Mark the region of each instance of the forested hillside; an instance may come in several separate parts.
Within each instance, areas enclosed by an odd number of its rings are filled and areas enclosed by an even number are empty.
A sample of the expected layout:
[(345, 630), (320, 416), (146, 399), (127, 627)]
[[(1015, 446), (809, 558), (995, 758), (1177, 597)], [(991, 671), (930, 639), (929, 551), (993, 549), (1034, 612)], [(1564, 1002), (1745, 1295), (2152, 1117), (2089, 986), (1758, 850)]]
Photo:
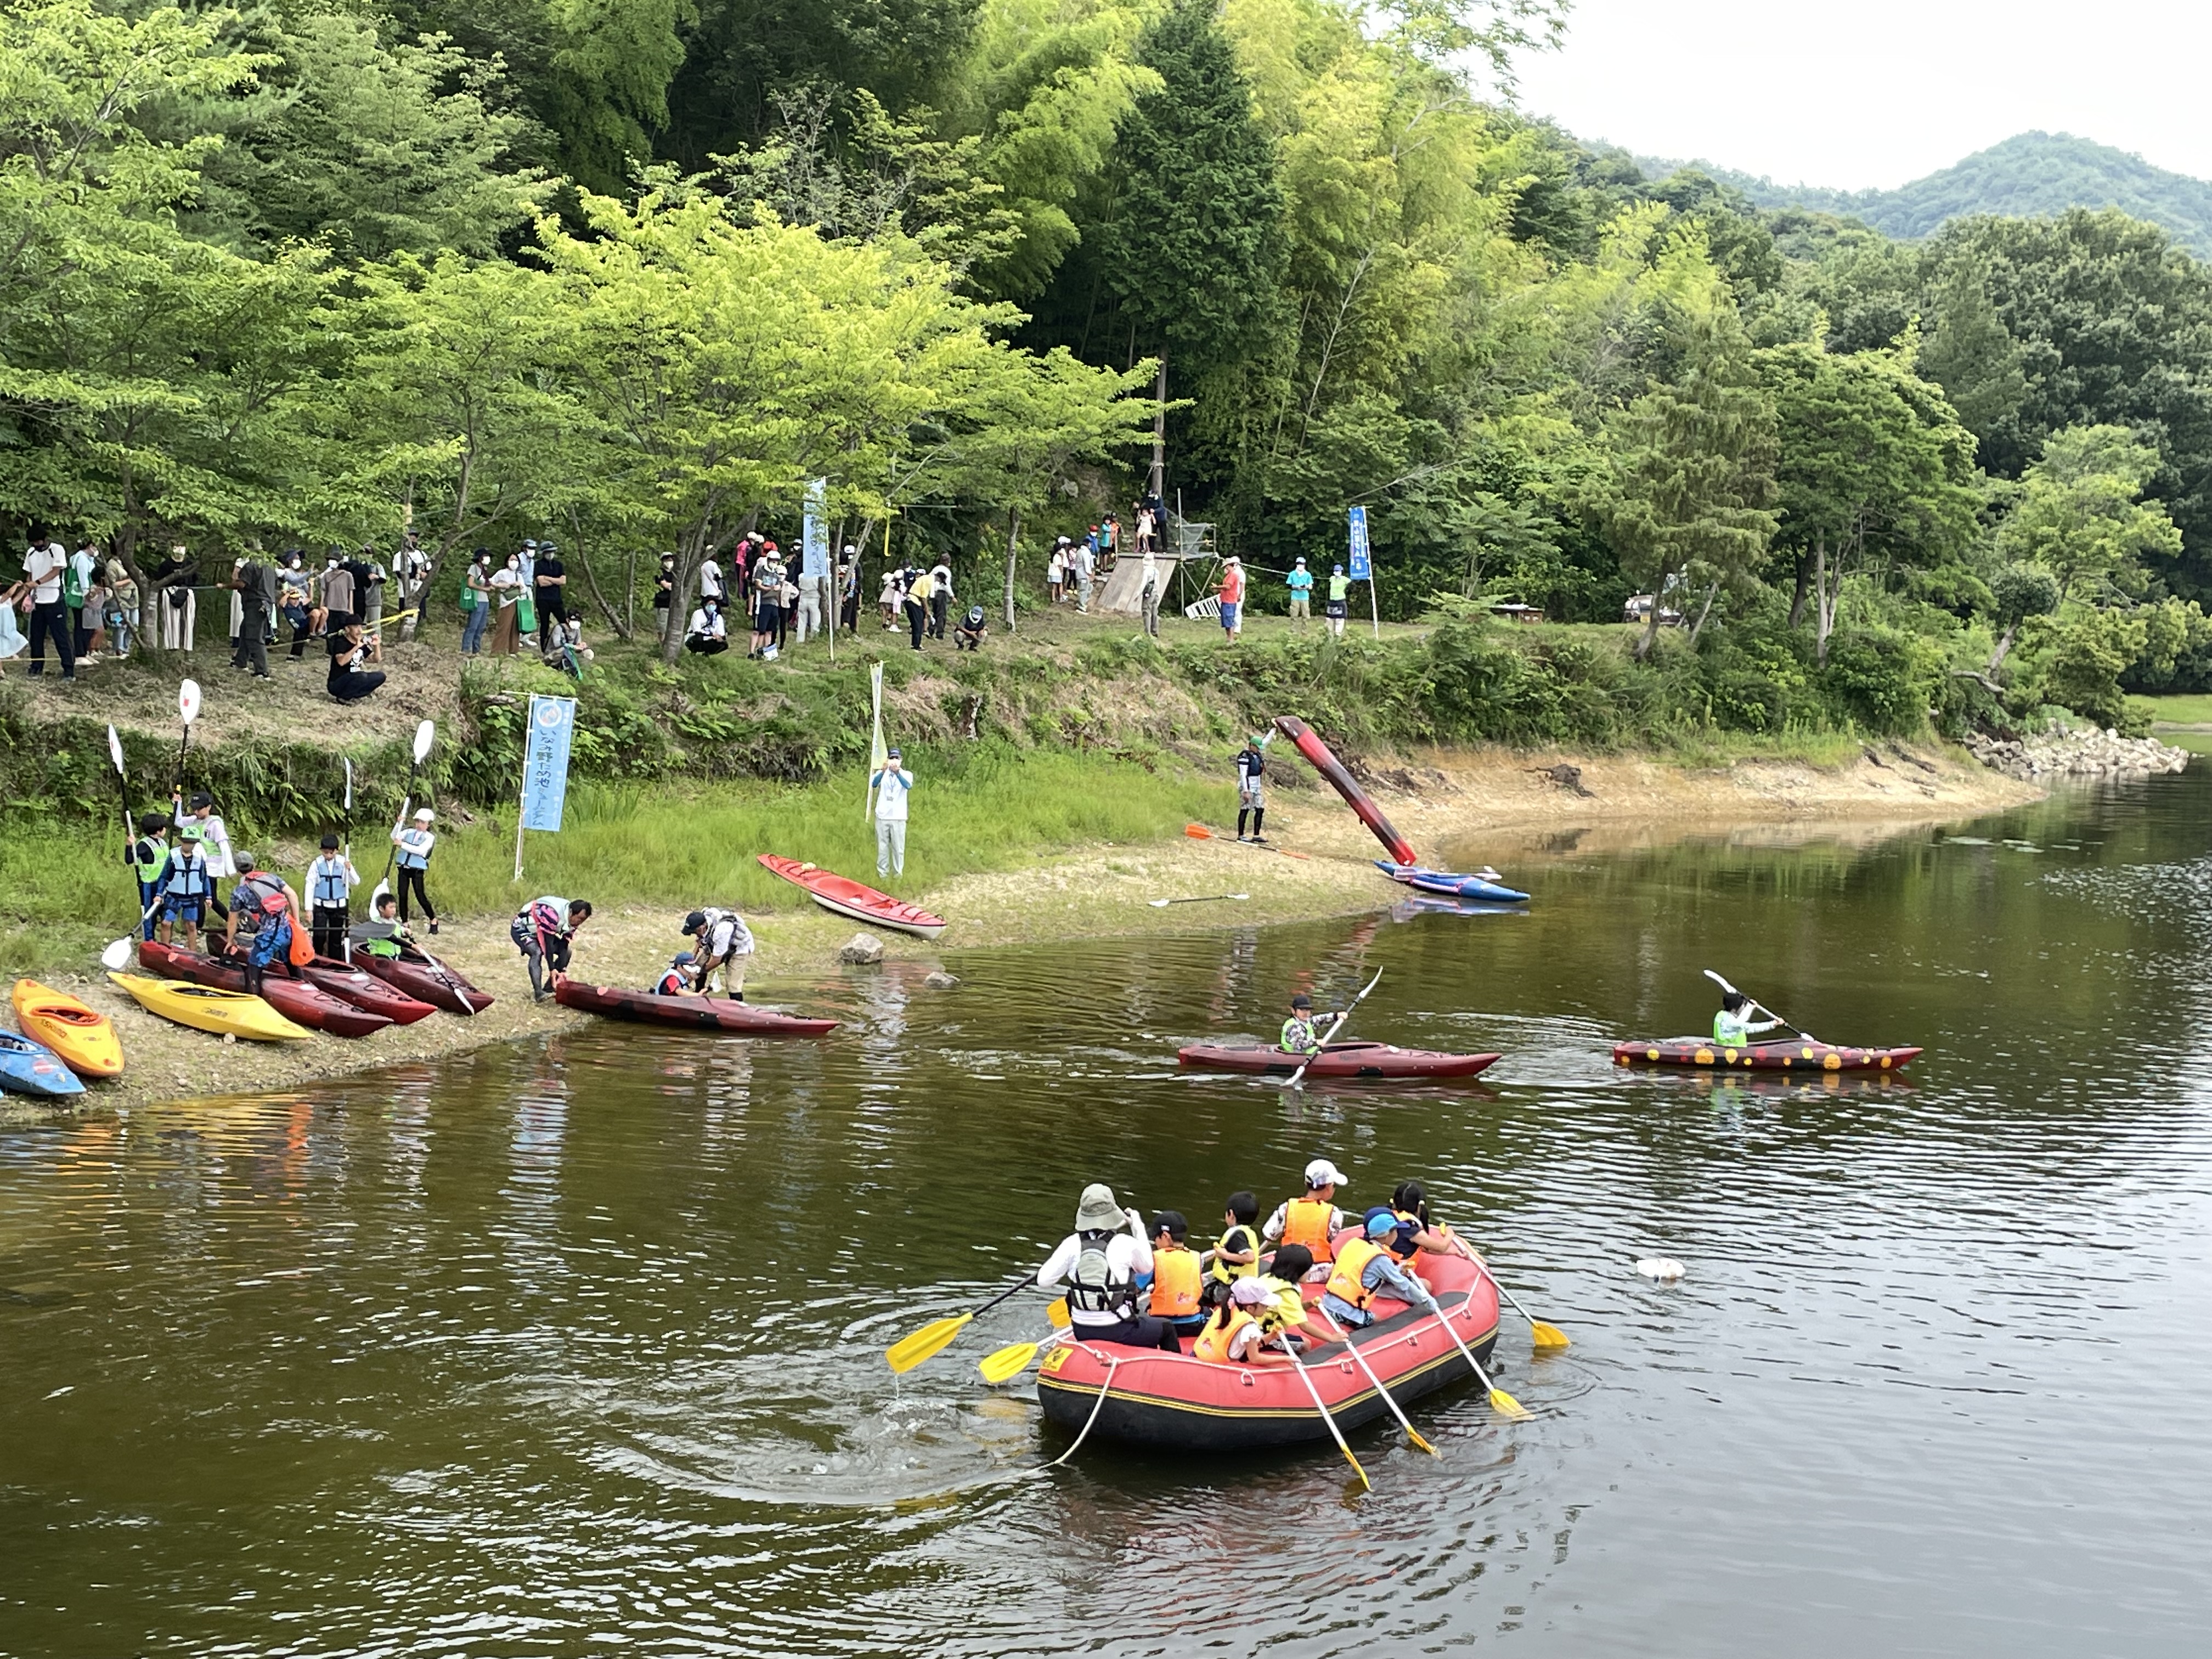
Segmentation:
[[(2153, 166), (2139, 155), (2066, 134), (2031, 131), (2014, 136), (1954, 164), (1893, 190), (1846, 191), (1790, 185), (1699, 163), (1689, 163), (1763, 208), (1802, 208), (1855, 217), (1890, 236), (1913, 240), (1929, 235), (1953, 219), (1978, 216), (2051, 216), (2074, 208), (2113, 208), (2160, 226), (2199, 257), (2212, 256), (2212, 183)], [(1685, 164), (1639, 159), (1639, 164), (1654, 173), (1671, 173)]]
[[(248, 546), (393, 542), (411, 520), (452, 592), (459, 552), (556, 532), (586, 592), (641, 551), (677, 549), (686, 584), (707, 552), (758, 522), (789, 542), (811, 478), (849, 538), (949, 556), (963, 591), (1041, 575), (1043, 539), (1127, 503), (1146, 477), (1158, 369), (1167, 384), (1167, 493), (1262, 571), (1340, 550), (1347, 504), (1369, 508), (1386, 617), (1522, 599), (1557, 620), (1617, 622), (1630, 595), (1658, 592), (1682, 625), (1640, 629), (1621, 652), (1674, 659), (1685, 717), (1727, 731), (2008, 721), (2050, 703), (2111, 722), (2127, 685), (2205, 684), (2212, 655), (2212, 277), (2157, 228), (2115, 212), (1962, 219), (1914, 245), (1805, 210), (1771, 211), (1694, 172), (1659, 179), (1473, 94), (1455, 64), (1540, 48), (1560, 17), (1539, 0), (808, 0), (287, 1), (244, 14), (124, 0), (49, 0), (0, 13), (0, 507), (13, 549), (33, 526), (103, 539), (131, 560), (180, 540), (211, 562)], [(1554, 678), (1583, 672), (1526, 629)]]

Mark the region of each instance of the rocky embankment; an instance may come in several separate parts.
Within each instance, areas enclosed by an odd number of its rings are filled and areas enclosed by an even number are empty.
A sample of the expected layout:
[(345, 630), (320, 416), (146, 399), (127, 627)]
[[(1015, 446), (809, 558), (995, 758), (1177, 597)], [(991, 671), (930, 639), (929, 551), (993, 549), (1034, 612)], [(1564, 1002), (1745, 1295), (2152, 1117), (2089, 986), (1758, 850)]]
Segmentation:
[(1984, 765), (2012, 776), (2032, 781), (2075, 776), (2130, 775), (2180, 772), (2186, 767), (2191, 752), (2148, 738), (2129, 738), (2110, 730), (2086, 728), (2034, 734), (2018, 739), (2000, 739), (1970, 732), (1963, 745)]

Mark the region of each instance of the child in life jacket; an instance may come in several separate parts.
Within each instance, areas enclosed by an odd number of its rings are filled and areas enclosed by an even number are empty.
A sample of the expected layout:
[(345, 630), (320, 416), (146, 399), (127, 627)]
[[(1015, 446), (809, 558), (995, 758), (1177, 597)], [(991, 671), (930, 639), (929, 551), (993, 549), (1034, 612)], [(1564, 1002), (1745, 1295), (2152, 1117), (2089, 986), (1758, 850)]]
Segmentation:
[(1332, 1162), (1323, 1158), (1310, 1163), (1305, 1170), (1305, 1191), (1303, 1196), (1287, 1200), (1275, 1211), (1261, 1230), (1264, 1240), (1304, 1246), (1314, 1261), (1325, 1265), (1334, 1261), (1334, 1236), (1346, 1226), (1346, 1218), (1333, 1202), (1338, 1187), (1346, 1180)]
[(1249, 1191), (1237, 1191), (1227, 1198), (1224, 1215), (1224, 1230), (1214, 1247), (1206, 1288), (1205, 1305), (1215, 1310), (1226, 1303), (1229, 1291), (1237, 1279), (1258, 1274), (1261, 1242), (1257, 1227), (1258, 1212), (1256, 1195)]
[(1303, 1245), (1285, 1244), (1278, 1249), (1256, 1282), (1266, 1291), (1267, 1300), (1261, 1304), (1261, 1318), (1273, 1333), (1281, 1334), (1289, 1341), (1300, 1343), (1324, 1340), (1310, 1326), (1300, 1285), (1315, 1268), (1310, 1251)]
[(1272, 1334), (1264, 1312), (1269, 1299), (1264, 1279), (1247, 1278), (1237, 1280), (1216, 1314), (1199, 1332), (1191, 1357), (1212, 1364), (1258, 1365), (1290, 1364), (1287, 1356), (1266, 1351)]
[(660, 975), (653, 988), (657, 994), (672, 996), (690, 994), (691, 988), (691, 969), (695, 959), (692, 952), (685, 951), (678, 954), (673, 958), (668, 969)]
[(155, 939), (158, 913), (161, 903), (163, 878), (168, 861), (167, 834), (171, 824), (165, 814), (142, 813), (137, 821), (137, 837), (125, 852), (125, 862), (131, 866), (137, 883), (142, 912), (143, 937), (149, 940)]
[(1147, 1312), (1165, 1320), (1178, 1335), (1195, 1334), (1206, 1322), (1201, 1306), (1202, 1277), (1199, 1257), (1187, 1245), (1188, 1221), (1181, 1212), (1170, 1210), (1159, 1212), (1153, 1219), (1153, 1263)]

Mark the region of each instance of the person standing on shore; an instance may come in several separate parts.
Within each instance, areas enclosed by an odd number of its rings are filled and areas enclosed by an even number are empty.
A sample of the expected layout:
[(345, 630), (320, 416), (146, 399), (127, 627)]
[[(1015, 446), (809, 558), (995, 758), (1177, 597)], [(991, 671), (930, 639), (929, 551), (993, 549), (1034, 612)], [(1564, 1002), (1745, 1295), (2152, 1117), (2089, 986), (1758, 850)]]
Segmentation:
[(1079, 613), (1087, 614), (1091, 608), (1096, 566), (1096, 556), (1092, 544), (1087, 540), (1076, 544), (1072, 550), (1077, 590), (1077, 606)]
[(211, 795), (204, 791), (195, 792), (187, 805), (180, 787), (173, 790), (173, 817), (179, 830), (193, 831), (206, 858), (210, 881), (227, 879), (238, 873), (232, 845), (224, 821), (214, 810)]
[(691, 988), (700, 995), (722, 994), (726, 977), (728, 996), (742, 1002), (746, 965), (743, 960), (755, 952), (756, 941), (743, 917), (735, 910), (710, 908), (689, 913), (682, 932), (695, 942), (691, 953)]
[(1233, 641), (1241, 631), (1241, 608), (1244, 598), (1246, 580), (1239, 558), (1232, 555), (1224, 559), (1218, 588), (1218, 612), (1225, 639)]
[(304, 977), (289, 957), (297, 909), (296, 896), (282, 878), (260, 869), (256, 857), (249, 852), (240, 856), (240, 875), (232, 894), (230, 913), (225, 924), (224, 954), (235, 955), (241, 930), (249, 936), (245, 963), (245, 990), (258, 996), (271, 962), (280, 962), (287, 976), (295, 979)]
[(356, 868), (340, 849), (340, 838), (335, 832), (326, 832), (321, 836), (319, 854), (308, 867), (311, 935), (317, 957), (342, 960), (345, 958), (347, 936), (349, 927), (349, 895), (360, 879)]
[(1310, 600), (1314, 582), (1313, 576), (1307, 568), (1305, 559), (1301, 556), (1295, 560), (1293, 570), (1287, 576), (1285, 584), (1289, 591), (1289, 616), (1302, 630), (1310, 618)]
[(198, 827), (188, 822), (180, 828), (176, 844), (171, 848), (161, 878), (161, 905), (157, 933), (161, 944), (171, 944), (173, 926), (182, 925), (187, 949), (197, 951), (200, 947), (200, 929), (213, 894), (213, 882)]
[(62, 591), (69, 562), (61, 544), (47, 538), (43, 532), (33, 532), (25, 561), (25, 576), (32, 603), (29, 634), (29, 676), (36, 678), (45, 675), (45, 648), (51, 637), (60, 661), (60, 676), (66, 682), (76, 678), (76, 657), (70, 617)]
[(796, 631), (799, 643), (803, 645), (811, 637), (823, 631), (824, 574), (803, 567), (797, 580)]
[(1327, 626), (1332, 637), (1342, 638), (1348, 611), (1348, 598), (1349, 580), (1341, 564), (1334, 564), (1329, 580), (1326, 611)]
[(1054, 543), (1048, 561), (1048, 589), (1049, 602), (1055, 605), (1062, 601), (1066, 574), (1067, 539), (1061, 536)]
[(548, 994), (544, 983), (545, 973), (563, 974), (571, 963), (574, 936), (594, 913), (589, 901), (570, 901), (548, 894), (531, 902), (517, 913), (510, 924), (510, 937), (526, 961), (534, 1000), (542, 1002)]
[[(532, 577), (538, 618), (540, 655), (553, 650), (556, 633), (565, 630), (568, 616), (565, 602), (567, 574), (555, 543), (541, 543)], [(403, 896), (403, 915), (406, 905)]]
[(870, 784), (876, 793), (873, 809), (876, 824), (878, 878), (895, 873), (902, 878), (908, 815), (908, 797), (915, 783), (914, 775), (903, 767), (900, 749), (894, 747), (888, 750), (884, 765), (872, 775)]
[(1156, 550), (1147, 544), (1142, 550), (1140, 570), (1140, 611), (1144, 632), (1151, 638), (1157, 639), (1159, 635), (1158, 617), (1162, 595), (1160, 570)]
[(410, 894), (426, 918), (429, 934), (438, 933), (438, 918), (424, 886), (428, 863), (437, 840), (430, 827), (434, 820), (434, 811), (428, 805), (415, 810), (412, 826), (396, 829), (391, 838), (397, 850), (398, 912), (403, 923), (410, 920), (409, 907)]
[(910, 567), (904, 572), (903, 611), (909, 629), (911, 649), (921, 652), (927, 617), (927, 605), (933, 585), (927, 574)]
[(137, 883), (142, 914), (143, 937), (149, 940), (155, 939), (165, 868), (168, 863), (169, 849), (167, 840), (170, 827), (165, 817), (156, 812), (141, 813), (137, 822), (138, 835), (126, 852), (125, 860), (132, 868)]
[(1265, 808), (1262, 780), (1266, 740), (1256, 735), (1250, 736), (1236, 761), (1238, 777), (1238, 806), (1237, 841), (1246, 842), (1246, 821), (1249, 814), (1251, 823), (1250, 842), (1257, 844), (1264, 841), (1262, 831)]
[(860, 557), (856, 548), (850, 543), (843, 547), (843, 562), (838, 571), (839, 608), (837, 619), (848, 635), (856, 635), (860, 586)]

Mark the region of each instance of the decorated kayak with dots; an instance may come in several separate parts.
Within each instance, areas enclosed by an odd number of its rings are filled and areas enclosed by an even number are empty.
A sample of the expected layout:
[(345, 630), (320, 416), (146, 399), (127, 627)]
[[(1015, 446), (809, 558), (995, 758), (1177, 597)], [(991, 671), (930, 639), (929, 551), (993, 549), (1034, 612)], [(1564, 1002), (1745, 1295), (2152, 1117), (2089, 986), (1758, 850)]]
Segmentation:
[(1797, 1038), (1725, 1047), (1705, 1038), (1678, 1037), (1622, 1042), (1613, 1046), (1613, 1059), (1620, 1066), (1651, 1065), (1723, 1071), (1732, 1069), (1827, 1072), (1893, 1071), (1902, 1067), (1923, 1053), (1921, 1047), (1862, 1048), (1834, 1045)]

